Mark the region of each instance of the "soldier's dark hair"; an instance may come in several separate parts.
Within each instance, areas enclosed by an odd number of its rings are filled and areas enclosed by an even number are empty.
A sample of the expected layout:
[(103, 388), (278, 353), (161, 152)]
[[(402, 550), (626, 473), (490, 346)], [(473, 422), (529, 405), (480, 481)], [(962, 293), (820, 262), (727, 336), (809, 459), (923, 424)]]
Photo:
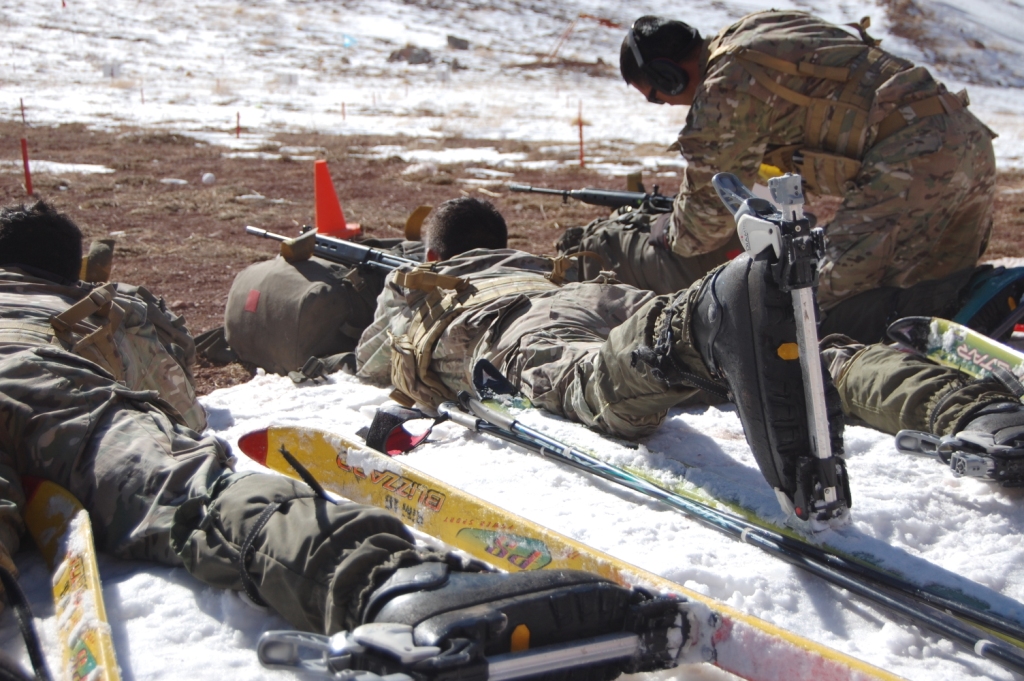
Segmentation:
[[(664, 58), (676, 63), (684, 61), (695, 55), (702, 48), (703, 40), (698, 30), (683, 22), (650, 15), (645, 15), (635, 21), (632, 29), (637, 46), (646, 62)], [(627, 36), (621, 44), (619, 62), (621, 74), (627, 84), (650, 84), (646, 75), (637, 63)]]
[(75, 281), (79, 279), (82, 256), (82, 234), (77, 225), (69, 218), (44, 201), (38, 201), (30, 206), (20, 205), (0, 208), (0, 266), (11, 265), (25, 265), (57, 275), (66, 280)]
[(435, 252), (442, 261), (477, 248), (498, 249), (506, 248), (508, 237), (507, 225), (503, 217), (490, 202), (473, 197), (461, 197), (443, 202), (428, 216), (423, 230), (426, 246)]

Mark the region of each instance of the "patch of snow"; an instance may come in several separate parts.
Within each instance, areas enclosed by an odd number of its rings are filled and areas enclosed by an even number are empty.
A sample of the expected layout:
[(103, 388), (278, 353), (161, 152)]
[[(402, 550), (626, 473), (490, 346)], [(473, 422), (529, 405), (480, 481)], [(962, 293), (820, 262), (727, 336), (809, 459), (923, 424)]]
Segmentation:
[[(46, 161), (38, 161), (30, 158), (29, 163), (30, 172), (56, 175), (73, 174), (107, 174), (116, 172), (111, 168), (96, 164), (67, 163)], [(0, 170), (7, 172), (23, 172), (24, 168), (22, 161), (0, 160)]]

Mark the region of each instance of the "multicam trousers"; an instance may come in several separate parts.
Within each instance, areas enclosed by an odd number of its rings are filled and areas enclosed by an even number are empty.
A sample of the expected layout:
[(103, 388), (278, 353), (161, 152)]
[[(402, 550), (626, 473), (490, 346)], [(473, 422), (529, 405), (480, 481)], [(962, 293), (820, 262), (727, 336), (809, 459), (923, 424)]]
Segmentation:
[(413, 539), (397, 517), (378, 509), (350, 503), (333, 504), (316, 496), (305, 484), (277, 475), (232, 472), (229, 449), (223, 441), (197, 434), (169, 417), (155, 392), (130, 392), (91, 362), (52, 347), (37, 347), (0, 356), (0, 492), (0, 538), (15, 552), (22, 525), (18, 506), (24, 501), (20, 477), (31, 475), (51, 480), (70, 490), (92, 515), (97, 548), (117, 556), (183, 566), (204, 583), (223, 588), (242, 590), (240, 548), (268, 504), (277, 500), (283, 504), (253, 536), (254, 553), (245, 567), (261, 598), (295, 626), (307, 630), (330, 633), (356, 624), (362, 596), (395, 567), (420, 562), (428, 555), (414, 548)]
[[(482, 358), (492, 361), (510, 377), (537, 406), (616, 436), (632, 439), (647, 436), (659, 426), (673, 405), (721, 402), (710, 394), (685, 385), (670, 385), (639, 357), (671, 328), (672, 352), (677, 368), (708, 380), (712, 379), (691, 337), (691, 316), (703, 284), (701, 279), (679, 294), (658, 296), (623, 285), (589, 283), (571, 284), (543, 296), (526, 299), (498, 320), (483, 310), (470, 310), (455, 320), (437, 342), (431, 365), (453, 390), (470, 389), (473, 365)], [(844, 415), (891, 434), (905, 428), (947, 435), (963, 427), (974, 412), (990, 402), (1014, 400), (1010, 391), (995, 382), (969, 382), (960, 373), (884, 344), (863, 345), (847, 337), (833, 336), (822, 340), (822, 353), (842, 399)]]

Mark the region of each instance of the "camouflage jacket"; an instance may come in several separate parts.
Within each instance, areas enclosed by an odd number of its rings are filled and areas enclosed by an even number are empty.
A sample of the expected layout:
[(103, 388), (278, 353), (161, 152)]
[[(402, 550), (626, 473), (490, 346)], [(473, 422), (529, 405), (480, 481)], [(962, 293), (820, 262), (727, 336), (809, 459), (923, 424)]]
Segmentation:
[(194, 341), (184, 325), (184, 319), (165, 308), (163, 302), (144, 288), (120, 284), (93, 285), (81, 282), (60, 284), (23, 268), (0, 266), (0, 356), (8, 356), (32, 347), (51, 346), (92, 362), (98, 373), (107, 374), (131, 391), (152, 391), (162, 400), (169, 414), (197, 432), (206, 428), (206, 413), (196, 399), (191, 369), (195, 356)]
[[(750, 14), (706, 42), (699, 60), (702, 78), (677, 145), (688, 163), (674, 207), (670, 236), (673, 251), (686, 257), (707, 253), (724, 245), (735, 229), (731, 216), (718, 199), (710, 181), (717, 172), (734, 172), (746, 186), (753, 186), (764, 161), (788, 171), (800, 171), (792, 166), (794, 150), (818, 151), (841, 161), (860, 158), (877, 136), (879, 122), (899, 107), (946, 91), (925, 70), (877, 49), (856, 33), (801, 12), (771, 11)], [(867, 104), (865, 119), (856, 126), (828, 111), (816, 117), (792, 99), (810, 98), (827, 102), (854, 97)], [(845, 91), (846, 82), (826, 77), (835, 73), (848, 73), (853, 89)], [(746, 55), (755, 54), (759, 62), (753, 65)]]
[[(511, 306), (534, 295), (558, 288), (551, 278), (553, 263), (552, 259), (509, 249), (493, 250), (480, 249), (468, 252), (444, 262), (428, 263), (416, 268), (406, 267), (391, 273), (378, 300), (374, 321), (363, 333), (356, 349), (358, 375), (379, 384), (387, 384), (401, 370), (395, 368), (400, 362), (394, 356), (395, 350), (428, 332), (438, 335), (443, 325), (450, 323), (463, 311), (489, 304), (493, 306)], [(557, 281), (575, 281), (578, 277), (576, 266), (572, 264), (562, 269)], [(429, 275), (440, 275), (441, 280), (421, 280), (415, 283), (406, 277), (417, 272)], [(426, 366), (430, 363), (431, 348), (426, 347), (414, 351)]]

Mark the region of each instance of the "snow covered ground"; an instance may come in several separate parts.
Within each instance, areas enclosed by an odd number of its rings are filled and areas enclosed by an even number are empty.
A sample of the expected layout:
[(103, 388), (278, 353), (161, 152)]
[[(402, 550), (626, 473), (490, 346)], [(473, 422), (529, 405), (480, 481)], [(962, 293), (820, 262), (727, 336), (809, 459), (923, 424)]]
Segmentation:
[[(428, 443), (406, 457), (408, 464), (604, 551), (764, 619), (912, 679), (955, 679), (976, 676), (1010, 680), (1014, 676), (944, 641), (896, 621), (883, 612), (763, 554), (753, 547), (733, 542), (643, 498), (450, 424), (441, 424)], [(849, 428), (846, 445), (855, 505), (853, 525), (822, 537), (851, 551), (866, 551), (882, 557), (887, 565), (918, 578), (960, 588), (993, 604), (997, 612), (1024, 619), (1024, 566), (1024, 493), (955, 477), (936, 462), (897, 455), (889, 437), (867, 428)], [(233, 594), (200, 585), (183, 571), (103, 559), (100, 566), (120, 660), (128, 679), (217, 678), (225, 673), (256, 679), (282, 678), (257, 666), (253, 649), (261, 631), (285, 626), (279, 618), (253, 610)], [(775, 498), (757, 471), (733, 408), (675, 411), (659, 432), (636, 450), (616, 444), (588, 430), (540, 412), (529, 412), (522, 417), (528, 424), (598, 452), (613, 462), (649, 468), (669, 480), (688, 480), (718, 495), (729, 496), (778, 520)], [(272, 424), (303, 424), (350, 434), (368, 424), (376, 407), (386, 401), (388, 391), (368, 386), (348, 375), (336, 375), (326, 385), (297, 387), (287, 378), (265, 374), (244, 385), (219, 391), (205, 399), (212, 430), (234, 443), (243, 433)], [(45, 641), (54, 642), (53, 624), (42, 562), (33, 552), (23, 552), (18, 559)], [(13, 622), (6, 620), (0, 632), (6, 651), (19, 653), (20, 640)], [(715, 678), (714, 669), (679, 670), (659, 678)], [(243, 458), (240, 469), (256, 467)]]
[[(265, 134), (288, 129), (313, 129), (328, 133), (378, 133), (430, 138), (446, 135), (574, 142), (577, 134), (572, 122), (582, 105), (588, 139), (670, 143), (685, 120), (685, 108), (649, 105), (617, 77), (617, 56), (624, 29), (611, 29), (591, 19), (581, 19), (557, 56), (593, 64), (599, 58), (610, 65), (614, 78), (593, 78), (576, 71), (526, 67), (553, 51), (569, 22), (581, 13), (607, 18), (625, 26), (644, 13), (678, 15), (679, 6), (663, 0), (646, 0), (627, 4), (606, 0), (525, 1), (503, 0), (482, 5), (460, 0), (435, 3), (380, 0), (373, 3), (340, 0), (164, 1), (157, 3), (121, 0), (47, 0), (25, 3), (3, 0), (0, 15), (7, 39), (0, 53), (0, 116), (18, 121), (23, 103), (29, 124), (84, 122), (99, 126), (150, 125), (185, 131), (233, 132), (239, 119), (251, 147), (257, 148)], [(953, 91), (970, 83), (974, 111), (1002, 135), (996, 144), (1001, 165), (1024, 165), (1024, 129), (1017, 115), (1024, 104), (1020, 55), (1024, 53), (1024, 10), (1013, 0), (988, 0), (957, 8), (934, 0), (920, 1), (932, 47), (925, 53), (889, 32), (884, 9), (873, 4), (822, 1), (695, 0), (682, 17), (709, 35), (746, 13), (771, 7), (804, 9), (841, 24), (872, 15), (872, 32), (889, 50), (911, 59), (955, 65), (938, 70)], [(433, 64), (388, 63), (388, 54), (409, 44), (431, 50)], [(470, 41), (469, 51), (448, 48), (448, 34)]]
[[(576, 140), (572, 121), (582, 104), (588, 139), (612, 145), (671, 141), (685, 119), (685, 109), (650, 106), (618, 80), (544, 68), (520, 68), (552, 50), (570, 21), (582, 11), (627, 25), (642, 13), (676, 14), (680, 5), (659, 0), (627, 3), (594, 0), (409, 3), (324, 0), (163, 0), (157, 3), (123, 0), (39, 0), (25, 4), (2, 0), (0, 16), (7, 40), (0, 50), (0, 115), (32, 124), (79, 122), (107, 128), (125, 124), (159, 127), (237, 146), (238, 153), (259, 151), (265, 136), (282, 130), (313, 129), (328, 133), (380, 133), (428, 139), (451, 135), (550, 141), (556, 147)], [(912, 679), (1013, 678), (1009, 673), (923, 633), (745, 546), (727, 541), (656, 505), (452, 426), (440, 426), (433, 442), (408, 457), (412, 465), (596, 547), (758, 616)], [(955, 478), (935, 462), (899, 456), (889, 437), (865, 428), (849, 428), (846, 442), (854, 495), (854, 524), (828, 540), (881, 555), (893, 566), (952, 585), (961, 574), (999, 610), (1023, 618), (1024, 582), (1024, 493)], [(254, 611), (230, 593), (202, 587), (181, 570), (101, 559), (101, 569), (119, 657), (125, 679), (285, 678), (257, 666), (253, 645), (262, 631), (284, 625), (277, 617)], [(935, 40), (925, 53), (891, 34), (883, 10), (873, 4), (783, 0), (773, 6), (803, 8), (840, 23), (870, 14), (886, 48), (915, 60), (945, 64), (937, 70), (953, 91), (968, 84), (976, 113), (1001, 135), (995, 146), (1001, 167), (1024, 167), (1023, 10), (1014, 0), (988, 0), (960, 6), (924, 0), (924, 28)], [(619, 462), (645, 466), (774, 513), (774, 498), (756, 470), (734, 410), (708, 409), (674, 414), (659, 432), (636, 451), (601, 439), (589, 431), (536, 412), (525, 417), (554, 432), (582, 442)], [(265, 376), (205, 398), (213, 430), (229, 440), (270, 423), (301, 423), (350, 433), (365, 425), (387, 393), (340, 375), (324, 386), (296, 387), (283, 377)], [(582, 18), (558, 55), (579, 61), (616, 63), (622, 32)], [(37, 554), (26, 550), (17, 559), (45, 641), (53, 649), (54, 631), (45, 570)], [(683, 17), (708, 33), (767, 4), (753, 0), (694, 0)], [(387, 55), (409, 43), (433, 51), (434, 64), (387, 63)], [(0, 645), (25, 660), (12, 617), (0, 616)], [(521, 159), (493, 156), (493, 151), (465, 159), (513, 173)], [(700, 668), (661, 676), (712, 679), (714, 672)], [(448, 34), (471, 41), (468, 52), (447, 48)], [(645, 166), (676, 167), (677, 158), (646, 159)], [(245, 131), (241, 140), (232, 139), (237, 115)], [(406, 161), (437, 160), (408, 154)]]

